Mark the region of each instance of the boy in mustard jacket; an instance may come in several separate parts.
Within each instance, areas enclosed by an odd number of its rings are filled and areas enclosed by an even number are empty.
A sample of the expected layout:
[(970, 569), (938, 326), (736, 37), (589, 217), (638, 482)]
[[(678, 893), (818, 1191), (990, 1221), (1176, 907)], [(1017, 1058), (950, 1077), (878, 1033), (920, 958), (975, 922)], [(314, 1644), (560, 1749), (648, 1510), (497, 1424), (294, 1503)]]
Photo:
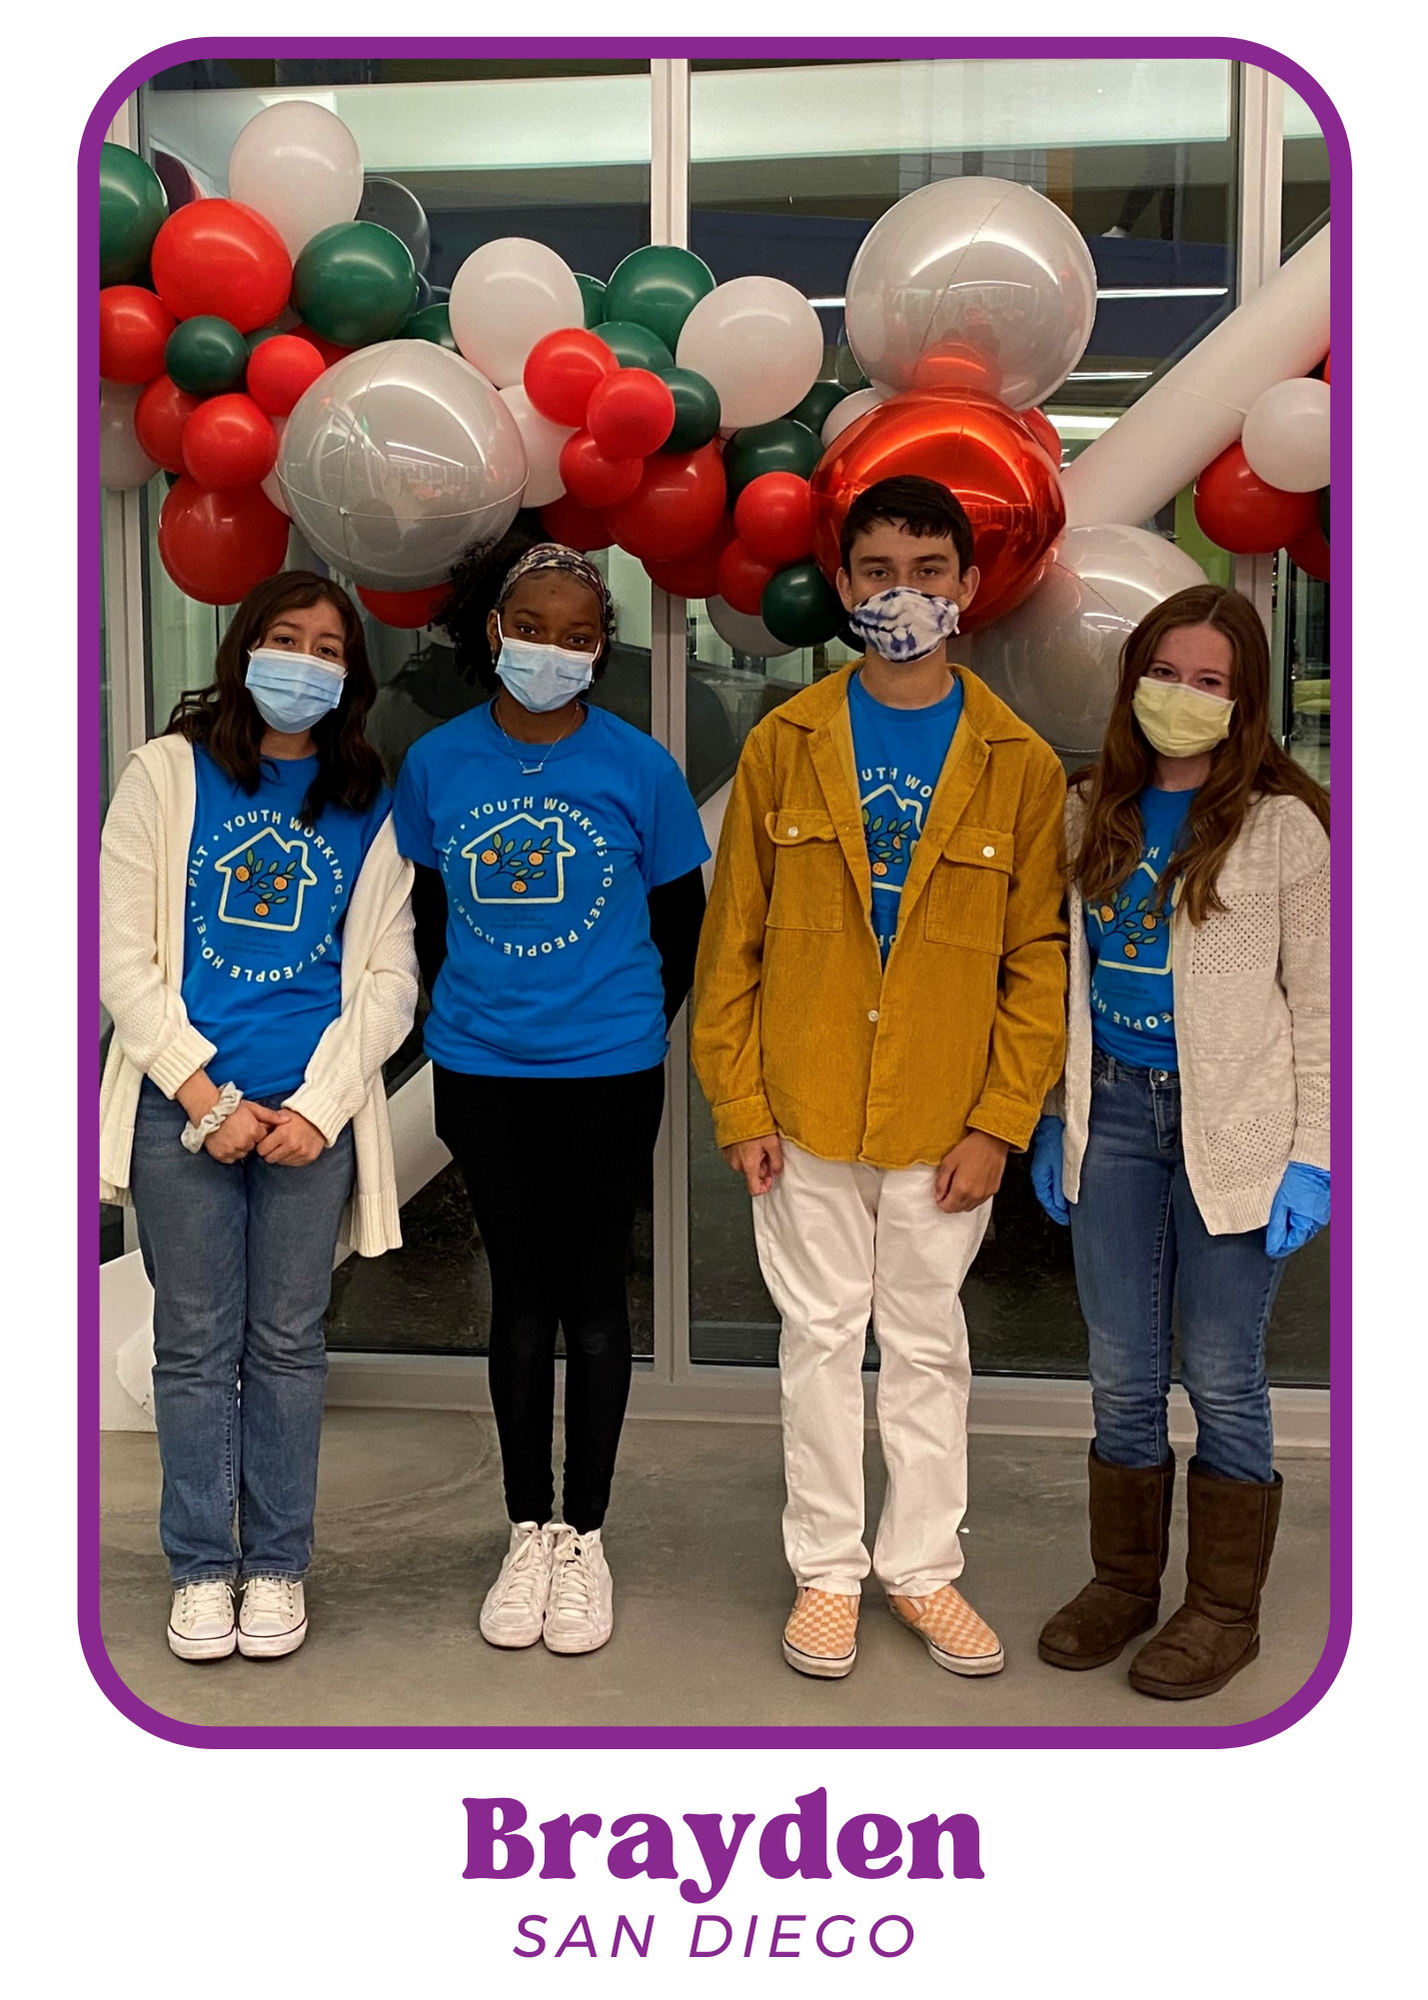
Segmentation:
[(998, 1638), (953, 1586), (964, 1564), (958, 1531), (966, 1506), (966, 1419), (971, 1370), (959, 1290), (983, 1237), (1009, 1149), (1024, 1149), (1064, 1058), (1063, 771), (1053, 751), (966, 669), (949, 661), (947, 647), (978, 584), (970, 525), (959, 501), (935, 481), (905, 476), (873, 485), (850, 506), (842, 532), (838, 592), (867, 648), (863, 660), (816, 683), (767, 716), (747, 737), (726, 812), (696, 976), (692, 1055), (726, 1159), (749, 1185), (762, 1274), (782, 1318), (780, 1354), (786, 1487), (783, 1542), (798, 1590), (782, 1643), (789, 1664), (811, 1676), (840, 1679), (853, 1669), (861, 1582), (871, 1566), (864, 1536), (862, 1354), (870, 1317), (881, 1353), (876, 1410), (889, 1483), (871, 1562), (897, 1616), (923, 1639), (937, 1664), (963, 1675), (996, 1673), (1005, 1662)]

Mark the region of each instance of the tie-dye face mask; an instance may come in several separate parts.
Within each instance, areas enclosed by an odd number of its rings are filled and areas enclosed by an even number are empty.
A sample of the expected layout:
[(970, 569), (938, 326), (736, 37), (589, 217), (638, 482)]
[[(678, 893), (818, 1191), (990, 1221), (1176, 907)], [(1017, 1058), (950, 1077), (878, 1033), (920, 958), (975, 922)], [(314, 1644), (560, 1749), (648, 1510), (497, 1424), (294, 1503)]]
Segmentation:
[(953, 600), (904, 587), (896, 587), (876, 593), (851, 612), (848, 623), (882, 659), (892, 664), (911, 664), (926, 658), (958, 630), (959, 608)]

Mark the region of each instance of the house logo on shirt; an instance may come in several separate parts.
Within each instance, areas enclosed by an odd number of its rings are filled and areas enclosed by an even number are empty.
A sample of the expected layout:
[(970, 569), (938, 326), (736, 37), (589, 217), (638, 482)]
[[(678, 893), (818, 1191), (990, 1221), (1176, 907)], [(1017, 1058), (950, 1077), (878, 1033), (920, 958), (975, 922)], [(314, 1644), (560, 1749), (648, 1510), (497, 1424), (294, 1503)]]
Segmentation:
[(215, 871), (224, 878), (217, 919), (222, 923), (278, 932), (296, 932), (301, 922), (304, 894), (319, 881), (308, 864), (308, 843), (301, 838), (286, 841), (270, 825), (213, 862)]
[(563, 821), (558, 814), (542, 818), (523, 811), (482, 831), (459, 852), (470, 864), (471, 895), (476, 902), (520, 905), (560, 903), (565, 896), (564, 865), (577, 851), (564, 837)]

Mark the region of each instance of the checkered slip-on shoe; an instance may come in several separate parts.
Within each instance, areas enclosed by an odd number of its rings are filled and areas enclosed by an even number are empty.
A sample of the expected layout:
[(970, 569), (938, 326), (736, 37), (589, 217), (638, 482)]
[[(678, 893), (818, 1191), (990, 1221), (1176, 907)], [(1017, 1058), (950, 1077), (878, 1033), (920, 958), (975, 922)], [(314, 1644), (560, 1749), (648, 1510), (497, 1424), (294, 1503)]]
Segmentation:
[(965, 1676), (989, 1675), (1001, 1671), (1005, 1663), (1004, 1651), (996, 1634), (949, 1583), (930, 1595), (915, 1597), (889, 1595), (889, 1604), (894, 1616), (922, 1638), (935, 1662), (947, 1670)]
[(803, 1674), (820, 1678), (843, 1678), (851, 1672), (856, 1660), (856, 1636), (860, 1598), (828, 1593), (801, 1586), (783, 1633), (783, 1653), (788, 1663)]

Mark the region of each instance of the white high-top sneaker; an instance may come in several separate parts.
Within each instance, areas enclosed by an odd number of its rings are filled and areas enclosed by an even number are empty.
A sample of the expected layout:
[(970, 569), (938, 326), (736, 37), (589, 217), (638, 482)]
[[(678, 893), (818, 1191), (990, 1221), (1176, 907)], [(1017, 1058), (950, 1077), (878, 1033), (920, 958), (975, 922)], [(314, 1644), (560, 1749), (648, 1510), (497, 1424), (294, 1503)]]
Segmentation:
[(285, 1575), (252, 1576), (245, 1580), (239, 1617), (237, 1642), (239, 1650), (245, 1657), (264, 1658), (280, 1657), (292, 1652), (302, 1645), (307, 1633), (303, 1584)]
[(546, 1649), (558, 1654), (578, 1654), (596, 1650), (607, 1642), (613, 1630), (613, 1581), (604, 1555), (601, 1533), (598, 1529), (582, 1535), (566, 1524), (553, 1524), (546, 1532), (552, 1536), (552, 1578), (543, 1634)]
[(231, 1583), (223, 1578), (190, 1581), (174, 1589), (167, 1633), (169, 1648), (178, 1658), (194, 1661), (226, 1657), (233, 1652), (236, 1639), (234, 1616), (234, 1592)]
[(498, 1576), (484, 1599), (479, 1619), (480, 1634), (493, 1646), (514, 1649), (528, 1647), (540, 1639), (551, 1584), (551, 1539), (549, 1533), (532, 1520), (512, 1524), (509, 1546)]

